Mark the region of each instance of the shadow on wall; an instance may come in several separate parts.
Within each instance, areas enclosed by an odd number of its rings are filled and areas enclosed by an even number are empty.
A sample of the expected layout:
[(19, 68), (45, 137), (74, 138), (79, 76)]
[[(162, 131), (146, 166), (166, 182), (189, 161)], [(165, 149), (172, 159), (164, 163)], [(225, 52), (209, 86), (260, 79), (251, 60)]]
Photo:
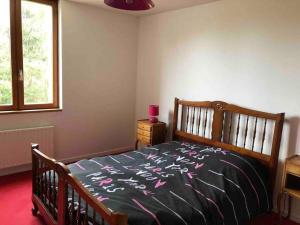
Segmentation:
[(173, 126), (172, 128), (173, 120), (174, 112), (170, 110), (168, 116), (167, 132), (166, 137), (166, 141), (171, 141), (172, 139), (172, 132)]
[(300, 117), (289, 117), (291, 118), (287, 118), (285, 121), (287, 124), (289, 128), (288, 134), (289, 139), (288, 140), (288, 147), (287, 154), (286, 156), (288, 157), (294, 154), (297, 146), (298, 133), (300, 125)]

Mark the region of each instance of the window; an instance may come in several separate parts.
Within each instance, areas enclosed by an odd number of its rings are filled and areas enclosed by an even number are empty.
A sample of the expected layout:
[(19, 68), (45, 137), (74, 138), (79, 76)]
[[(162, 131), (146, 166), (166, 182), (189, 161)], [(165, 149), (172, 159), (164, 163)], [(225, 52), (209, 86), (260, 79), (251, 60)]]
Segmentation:
[(58, 75), (58, 5), (57, 0), (0, 0), (0, 111), (9, 111), (58, 108), (59, 104)]

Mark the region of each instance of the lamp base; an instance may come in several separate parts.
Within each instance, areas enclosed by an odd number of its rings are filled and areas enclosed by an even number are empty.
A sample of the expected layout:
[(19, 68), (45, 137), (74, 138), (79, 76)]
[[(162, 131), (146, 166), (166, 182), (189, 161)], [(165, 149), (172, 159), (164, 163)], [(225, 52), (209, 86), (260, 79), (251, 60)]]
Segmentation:
[(158, 118), (156, 117), (150, 117), (149, 120), (151, 123), (157, 123), (158, 122)]

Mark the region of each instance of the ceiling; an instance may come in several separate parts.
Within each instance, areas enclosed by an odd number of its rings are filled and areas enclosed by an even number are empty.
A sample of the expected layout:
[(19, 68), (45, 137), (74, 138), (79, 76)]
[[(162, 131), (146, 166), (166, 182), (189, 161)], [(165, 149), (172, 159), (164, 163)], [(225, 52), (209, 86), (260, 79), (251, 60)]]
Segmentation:
[(70, 1), (82, 3), (100, 7), (109, 10), (139, 16), (153, 14), (162, 12), (166, 11), (179, 9), (193, 6), (207, 3), (217, 1), (219, 0), (151, 0), (154, 2), (155, 6), (153, 9), (149, 10), (136, 12), (130, 11), (120, 10), (109, 7), (108, 6), (104, 4), (104, 0), (68, 0)]

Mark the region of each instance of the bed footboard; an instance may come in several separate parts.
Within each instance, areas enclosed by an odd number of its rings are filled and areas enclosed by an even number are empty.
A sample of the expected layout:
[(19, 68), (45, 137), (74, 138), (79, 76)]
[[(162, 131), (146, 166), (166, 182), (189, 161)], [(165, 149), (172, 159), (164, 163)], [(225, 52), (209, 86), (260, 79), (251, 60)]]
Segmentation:
[(58, 174), (56, 171), (56, 164), (55, 160), (48, 157), (42, 153), (38, 151), (39, 146), (37, 144), (33, 144), (32, 147), (32, 197), (33, 207), (32, 211), (33, 215), (37, 215), (38, 210), (48, 224), (51, 225), (58, 224), (58, 206), (57, 202), (58, 196), (57, 182), (58, 178)]
[(39, 151), (39, 146), (36, 144), (32, 144), (32, 197), (33, 207), (32, 212), (35, 216), (39, 211), (48, 225), (86, 225), (90, 224), (101, 225), (127, 225), (128, 216), (124, 214), (112, 212), (93, 196), (88, 191), (70, 172), (67, 166), (62, 163), (50, 158)]

